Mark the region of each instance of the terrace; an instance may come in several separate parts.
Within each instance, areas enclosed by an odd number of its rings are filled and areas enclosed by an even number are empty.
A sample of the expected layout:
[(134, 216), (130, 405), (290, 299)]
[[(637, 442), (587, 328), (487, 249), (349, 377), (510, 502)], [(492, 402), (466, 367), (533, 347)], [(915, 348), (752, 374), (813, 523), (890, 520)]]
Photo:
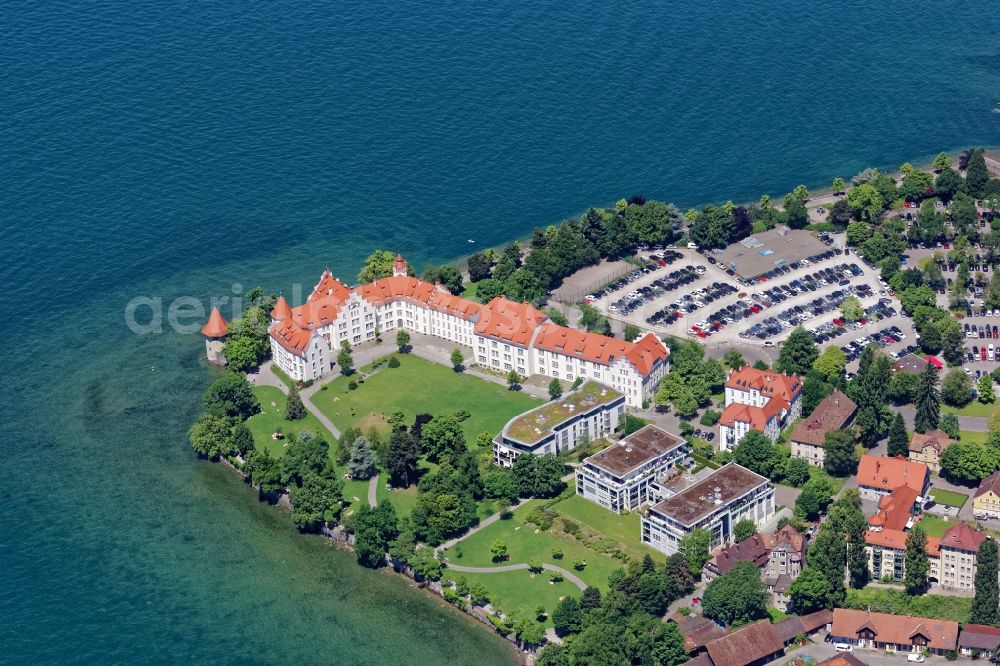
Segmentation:
[(504, 436), (527, 445), (537, 444), (558, 425), (571, 418), (588, 412), (596, 407), (607, 404), (621, 397), (619, 392), (592, 381), (588, 381), (575, 390), (556, 400), (544, 404), (512, 420), (505, 431)]

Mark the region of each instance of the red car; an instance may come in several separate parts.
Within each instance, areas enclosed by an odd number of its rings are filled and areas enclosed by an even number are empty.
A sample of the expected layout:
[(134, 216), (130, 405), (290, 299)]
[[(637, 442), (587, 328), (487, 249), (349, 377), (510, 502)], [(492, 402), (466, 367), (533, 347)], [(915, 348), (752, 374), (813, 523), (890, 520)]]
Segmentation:
[(839, 326), (843, 326), (845, 321), (841, 318), (834, 318), (832, 321), (833, 324)]
[(757, 304), (753, 304), (752, 306), (751, 304), (750, 310), (755, 314), (759, 313), (761, 311), (761, 307)]
[(980, 351), (981, 351), (981, 360), (987, 360), (987, 351), (986, 347), (982, 347)]

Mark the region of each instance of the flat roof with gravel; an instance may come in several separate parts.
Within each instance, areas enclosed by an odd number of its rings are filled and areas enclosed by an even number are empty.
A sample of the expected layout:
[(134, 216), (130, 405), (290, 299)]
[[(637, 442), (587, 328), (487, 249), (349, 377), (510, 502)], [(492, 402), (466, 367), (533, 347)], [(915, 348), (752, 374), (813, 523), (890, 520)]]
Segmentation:
[(733, 270), (740, 278), (753, 279), (779, 266), (796, 262), (821, 253), (830, 249), (810, 232), (780, 227), (754, 235), (728, 246), (723, 250), (711, 253), (719, 263)]
[(655, 505), (651, 511), (661, 514), (684, 525), (692, 525), (722, 506), (767, 483), (768, 479), (749, 470), (735, 463), (729, 463), (707, 477), (673, 496)]
[(584, 463), (594, 466), (620, 478), (639, 468), (660, 456), (685, 444), (684, 440), (654, 425), (647, 425), (620, 441), (585, 459)]

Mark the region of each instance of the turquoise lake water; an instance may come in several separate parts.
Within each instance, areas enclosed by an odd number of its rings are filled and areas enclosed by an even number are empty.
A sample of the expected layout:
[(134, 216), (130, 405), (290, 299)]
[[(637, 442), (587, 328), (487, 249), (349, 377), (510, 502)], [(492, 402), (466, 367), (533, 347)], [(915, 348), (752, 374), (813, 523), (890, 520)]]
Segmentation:
[(0, 307), (7, 316), (0, 366), (5, 497), (0, 506), (0, 663), (186, 663), (500, 664), (512, 659), (502, 641), (394, 577), (361, 569), (321, 539), (297, 535), (285, 514), (266, 506), (221, 467), (198, 462), (184, 437), (212, 371), (204, 364), (201, 338), (173, 333), (137, 336), (125, 327), (124, 308), (132, 297), (226, 296), (234, 283), (290, 292), (296, 282), (311, 286), (324, 265), (349, 280), (373, 246), (401, 250), (420, 267), (490, 245), (634, 192), (686, 206), (821, 185), (869, 165), (890, 166), (967, 146), (1000, 144), (1000, 115), (989, 113), (1000, 97), (1000, 13), (993, 2), (796, 3), (615, 3), (303, 2), (17, 2), (5, 6), (0, 55), (4, 76), (0, 130)]

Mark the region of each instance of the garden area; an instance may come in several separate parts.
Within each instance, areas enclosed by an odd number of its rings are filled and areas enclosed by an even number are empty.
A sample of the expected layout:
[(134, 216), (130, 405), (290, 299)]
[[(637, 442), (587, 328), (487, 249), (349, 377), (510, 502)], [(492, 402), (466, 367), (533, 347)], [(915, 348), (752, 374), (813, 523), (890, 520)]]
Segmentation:
[(576, 494), (553, 505), (552, 509), (561, 515), (579, 524), (585, 529), (595, 531), (604, 537), (613, 541), (633, 559), (640, 559), (648, 553), (663, 558), (662, 554), (640, 541), (640, 519), (638, 513), (616, 514)]
[(969, 498), (968, 496), (960, 493), (939, 489), (931, 489), (929, 495), (934, 499), (936, 503), (943, 505), (961, 508)]
[[(388, 418), (396, 411), (402, 412), (410, 423), (418, 414), (427, 413), (436, 416), (450, 415), (461, 409), (470, 415), (461, 423), (466, 441), (472, 445), (481, 432), (498, 433), (512, 417), (539, 405), (541, 401), (523, 393), (507, 390), (504, 386), (463, 373), (456, 373), (451, 367), (433, 363), (409, 354), (396, 354), (400, 367), (391, 368), (387, 365), (363, 382), (358, 381), (363, 373), (372, 371), (370, 365), (350, 378), (341, 376), (326, 384), (310, 398), (314, 405), (329, 418), (340, 431), (353, 427), (366, 431), (373, 427), (383, 432), (388, 432)], [(476, 452), (487, 457), (492, 452), (487, 448)], [(357, 389), (349, 390), (349, 384), (357, 381)]]
[(948, 529), (957, 523), (953, 520), (946, 520), (940, 517), (925, 513), (919, 522), (919, 524), (923, 529), (927, 535), (932, 537), (941, 538)]

